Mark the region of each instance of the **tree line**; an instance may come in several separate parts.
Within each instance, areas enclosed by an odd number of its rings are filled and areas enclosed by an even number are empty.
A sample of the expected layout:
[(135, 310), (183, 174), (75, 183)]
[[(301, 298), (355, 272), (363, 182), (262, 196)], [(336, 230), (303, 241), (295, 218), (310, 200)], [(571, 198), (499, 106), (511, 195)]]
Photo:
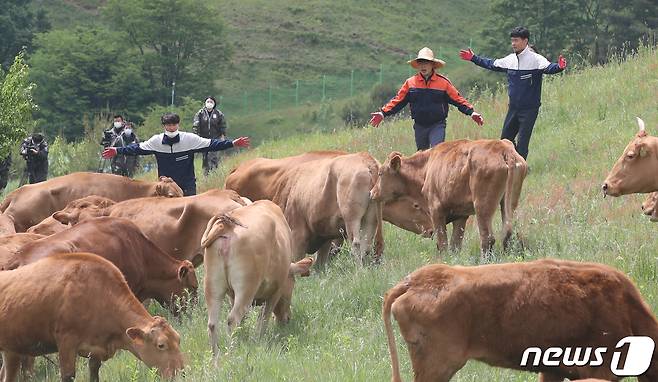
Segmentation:
[[(58, 134), (74, 140), (83, 134), (84, 122), (102, 113), (124, 113), (140, 124), (153, 106), (170, 104), (173, 83), (177, 92), (192, 97), (201, 98), (208, 94), (218, 94), (213, 77), (207, 74), (229, 65), (232, 49), (226, 42), (226, 29), (220, 13), (215, 7), (202, 0), (108, 0), (99, 10), (98, 21), (91, 26), (77, 26), (53, 29), (45, 12), (39, 10), (33, 0), (0, 0), (0, 65), (6, 73), (19, 53), (24, 50), (25, 58), (20, 59), (29, 65), (29, 83), (37, 85), (33, 91), (35, 107), (28, 107), (39, 129), (50, 135)], [(531, 30), (531, 41), (541, 54), (554, 60), (561, 53), (575, 62), (593, 65), (604, 64), (611, 54), (631, 52), (643, 39), (654, 45), (658, 21), (658, 6), (654, 0), (530, 0), (523, 2), (508, 0), (495, 0), (482, 13), (489, 20), (481, 33), (484, 45), (476, 48), (476, 53), (497, 57), (504, 56), (509, 50), (509, 29), (522, 24)], [(2, 124), (8, 123), (7, 110), (0, 110)], [(15, 123), (27, 123), (14, 118)]]

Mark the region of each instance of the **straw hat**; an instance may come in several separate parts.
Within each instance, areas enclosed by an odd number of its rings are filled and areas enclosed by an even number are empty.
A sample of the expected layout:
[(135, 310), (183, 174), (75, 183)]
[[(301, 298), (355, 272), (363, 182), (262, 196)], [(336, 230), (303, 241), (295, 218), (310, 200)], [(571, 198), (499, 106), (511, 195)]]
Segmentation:
[(435, 58), (432, 50), (427, 47), (423, 47), (418, 53), (418, 57), (414, 59), (407, 62), (413, 67), (417, 69), (418, 65), (417, 60), (427, 60), (433, 62), (435, 68), (439, 68), (445, 66), (445, 61)]

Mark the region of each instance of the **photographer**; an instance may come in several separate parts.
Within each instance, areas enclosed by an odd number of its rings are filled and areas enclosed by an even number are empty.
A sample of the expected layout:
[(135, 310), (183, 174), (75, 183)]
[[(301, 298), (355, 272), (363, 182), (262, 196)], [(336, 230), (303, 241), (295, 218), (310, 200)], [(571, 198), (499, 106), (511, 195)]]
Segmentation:
[[(125, 122), (122, 115), (114, 115), (113, 126), (109, 129), (104, 131), (102, 139), (100, 143), (104, 148), (111, 147), (125, 147), (132, 143), (140, 143), (132, 128), (133, 126), (131, 122)], [(111, 160), (111, 173), (129, 177), (133, 177), (137, 162), (136, 158), (123, 155), (118, 155)], [(102, 173), (102, 166), (98, 171)]]
[(22, 142), (20, 150), (20, 154), (26, 161), (26, 168), (25, 173), (28, 175), (30, 184), (38, 183), (46, 180), (48, 173), (48, 146), (42, 134), (38, 133), (34, 133)]

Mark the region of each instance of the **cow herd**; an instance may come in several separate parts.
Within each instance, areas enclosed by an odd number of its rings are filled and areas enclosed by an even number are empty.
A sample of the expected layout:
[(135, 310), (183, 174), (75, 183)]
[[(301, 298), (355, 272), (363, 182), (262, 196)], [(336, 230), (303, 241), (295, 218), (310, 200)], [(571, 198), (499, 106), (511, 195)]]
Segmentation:
[[(383, 220), (420, 235), (435, 238), (438, 255), (461, 247), (468, 218), (474, 214), (480, 238), (481, 260), (487, 261), (496, 241), (491, 223), (498, 208), (502, 214), (502, 248), (509, 245), (515, 216), (528, 166), (509, 140), (457, 140), (406, 157), (394, 151), (382, 164), (369, 154), (319, 150), (281, 159), (256, 158), (239, 164), (226, 179), (225, 186), (186, 198), (173, 180), (164, 177), (155, 182), (139, 181), (109, 174), (75, 173), (15, 189), (0, 205), (0, 345), (2, 356), (1, 381), (13, 381), (22, 373), (30, 373), (33, 357), (58, 352), (61, 380), (73, 380), (77, 355), (89, 359), (90, 381), (98, 381), (101, 363), (123, 348), (167, 378), (184, 368), (179, 335), (164, 318), (150, 315), (142, 304), (152, 299), (176, 315), (198, 301), (196, 267), (204, 265), (204, 296), (208, 312), (208, 333), (214, 361), (219, 362), (219, 331), (235, 329), (252, 305), (262, 306), (256, 329), (261, 334), (273, 314), (279, 323), (290, 321), (292, 295), (296, 277), (309, 276), (312, 268), (326, 267), (335, 248), (345, 241), (357, 265), (380, 261), (384, 250)], [(407, 276), (384, 295), (383, 317), (395, 381), (401, 381), (391, 316), (395, 317), (408, 348), (416, 381), (448, 381), (471, 358), (496, 366), (518, 369), (522, 353), (527, 347), (613, 346), (624, 336), (648, 336), (658, 341), (658, 322), (632, 282), (620, 271), (600, 264), (541, 259), (533, 262), (462, 267), (437, 264), (425, 266)], [(629, 193), (658, 191), (658, 182), (647, 169), (658, 170), (658, 138), (647, 136), (642, 123), (640, 132), (628, 146), (603, 185), (604, 194), (615, 196)], [(538, 372), (542, 381), (584, 378), (618, 379), (607, 367), (535, 365), (522, 370)], [(658, 381), (658, 360), (655, 355), (641, 381)], [(221, 305), (228, 295), (231, 307), (224, 326), (220, 317)], [(655, 195), (642, 204), (646, 215), (655, 215)], [(445, 226), (453, 223), (450, 241)]]

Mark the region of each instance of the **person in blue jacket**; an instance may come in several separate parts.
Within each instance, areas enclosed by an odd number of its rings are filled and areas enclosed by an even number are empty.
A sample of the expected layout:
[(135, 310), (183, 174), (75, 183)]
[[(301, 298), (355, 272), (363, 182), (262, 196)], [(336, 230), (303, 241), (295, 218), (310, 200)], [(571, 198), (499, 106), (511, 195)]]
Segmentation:
[(517, 151), (523, 158), (527, 159), (530, 139), (539, 110), (541, 100), (542, 74), (555, 74), (564, 70), (567, 65), (565, 58), (561, 54), (557, 63), (551, 63), (544, 57), (533, 50), (528, 44), (530, 33), (525, 27), (515, 27), (510, 34), (512, 48), (514, 52), (506, 57), (494, 60), (484, 57), (475, 55), (471, 49), (460, 51), (460, 57), (465, 60), (470, 61), (479, 66), (493, 71), (506, 72), (508, 81), (509, 107), (502, 130), (501, 139), (508, 139), (514, 143)]
[(138, 144), (134, 143), (124, 147), (108, 147), (102, 152), (103, 158), (111, 158), (118, 154), (129, 155), (144, 155), (155, 154), (158, 167), (158, 176), (164, 176), (171, 177), (183, 191), (185, 196), (196, 195), (196, 181), (194, 167), (194, 153), (224, 150), (234, 147), (248, 147), (250, 143), (249, 137), (241, 137), (234, 140), (209, 139), (200, 137), (196, 134), (179, 131), (180, 117), (172, 112), (162, 115), (161, 120), (164, 130), (163, 134), (156, 134), (146, 141)]

